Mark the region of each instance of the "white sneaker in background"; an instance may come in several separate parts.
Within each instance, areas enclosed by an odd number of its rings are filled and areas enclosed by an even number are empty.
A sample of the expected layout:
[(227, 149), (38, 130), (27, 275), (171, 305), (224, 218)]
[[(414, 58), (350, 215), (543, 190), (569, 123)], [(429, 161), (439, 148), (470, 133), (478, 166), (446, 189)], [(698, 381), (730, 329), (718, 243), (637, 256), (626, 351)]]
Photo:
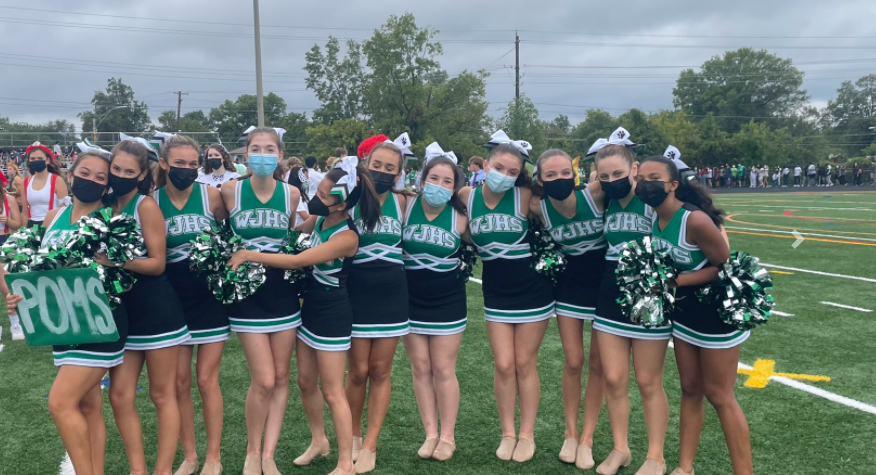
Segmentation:
[(16, 324), (12, 324), (10, 328), (12, 336), (12, 340), (16, 341), (19, 340), (24, 340), (25, 338), (21, 325), (18, 323), (14, 323)]

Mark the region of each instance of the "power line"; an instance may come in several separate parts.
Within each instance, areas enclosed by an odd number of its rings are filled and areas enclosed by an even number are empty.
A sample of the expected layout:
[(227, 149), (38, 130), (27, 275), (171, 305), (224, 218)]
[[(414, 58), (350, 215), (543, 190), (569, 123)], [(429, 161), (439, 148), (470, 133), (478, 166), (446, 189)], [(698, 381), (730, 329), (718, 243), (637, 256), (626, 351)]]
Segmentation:
[(842, 46), (820, 45), (793, 46), (791, 45), (772, 45), (768, 46), (764, 45), (755, 46), (749, 45), (725, 45), (683, 44), (667, 44), (617, 43), (591, 42), (562, 41), (555, 40), (521, 40), (527, 43), (536, 44), (574, 46), (609, 47), (634, 48), (683, 49), (710, 49), (714, 48), (725, 49), (736, 49), (747, 47), (761, 49), (782, 49), (805, 50), (876, 50), (876, 46)]

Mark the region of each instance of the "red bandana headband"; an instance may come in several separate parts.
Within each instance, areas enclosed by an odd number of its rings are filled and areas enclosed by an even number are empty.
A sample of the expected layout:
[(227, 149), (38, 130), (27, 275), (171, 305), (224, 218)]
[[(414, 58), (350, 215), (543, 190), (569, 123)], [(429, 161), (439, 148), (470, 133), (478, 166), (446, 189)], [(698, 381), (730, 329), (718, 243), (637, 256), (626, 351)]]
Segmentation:
[(37, 149), (41, 150), (46, 153), (47, 157), (53, 161), (56, 157), (51, 149), (37, 141), (27, 148), (25, 152), (25, 156), (29, 156), (31, 151)]

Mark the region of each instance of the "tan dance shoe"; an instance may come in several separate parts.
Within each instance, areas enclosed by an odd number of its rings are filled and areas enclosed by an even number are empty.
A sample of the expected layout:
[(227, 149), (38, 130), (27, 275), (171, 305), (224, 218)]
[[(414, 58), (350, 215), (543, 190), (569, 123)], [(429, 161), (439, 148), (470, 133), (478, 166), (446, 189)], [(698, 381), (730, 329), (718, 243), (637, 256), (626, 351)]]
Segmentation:
[(690, 473), (686, 472), (679, 467), (672, 471), (670, 475), (695, 475), (695, 471), (693, 468)]
[(596, 468), (596, 473), (600, 475), (615, 475), (620, 468), (629, 466), (632, 460), (630, 452), (623, 453), (616, 450), (612, 450), (608, 457)]
[(449, 442), (441, 438), (438, 444), (432, 455), (432, 458), (439, 461), (446, 461), (451, 459), (456, 449), (455, 442), (451, 441)]
[(221, 475), (223, 472), (223, 468), (220, 462), (216, 462), (206, 461), (200, 474), (201, 475)]
[(576, 467), (582, 470), (590, 470), (595, 466), (595, 462), (592, 455), (592, 447), (582, 444), (580, 444), (577, 449), (575, 463)]
[(297, 466), (306, 466), (311, 464), (316, 458), (328, 456), (330, 452), (330, 445), (326, 443), (321, 445), (317, 445), (311, 444), (303, 454), (293, 460), (293, 464)]
[(263, 475), (282, 475), (278, 469), (273, 458), (262, 458), (262, 469)]
[(262, 470), (261, 459), (258, 454), (248, 454), (246, 457), (242, 475), (262, 475)]
[(424, 442), (420, 448), (417, 453), (419, 458), (423, 459), (427, 459), (431, 458), (439, 442), (438, 438), (427, 438)]
[(635, 475), (665, 475), (667, 471), (665, 463), (659, 463), (651, 459), (646, 459), (645, 463), (638, 469)]
[(500, 460), (509, 461), (511, 460), (514, 452), (517, 441), (515, 437), (503, 436), (499, 447), (496, 451), (496, 455)]
[(574, 463), (576, 459), (577, 445), (577, 439), (573, 438), (566, 438), (559, 453), (559, 459), (563, 462), (569, 464)]
[(199, 466), (197, 461), (192, 462), (187, 460), (184, 460), (177, 470), (173, 475), (193, 475), (198, 470)]
[(354, 466), (355, 473), (360, 474), (366, 473), (370, 472), (374, 470), (376, 466), (376, 452), (372, 452), (369, 450), (364, 448), (360, 451), (358, 459)]
[(534, 441), (520, 437), (513, 453), (512, 460), (516, 462), (521, 463), (531, 460), (534, 455), (536, 447)]

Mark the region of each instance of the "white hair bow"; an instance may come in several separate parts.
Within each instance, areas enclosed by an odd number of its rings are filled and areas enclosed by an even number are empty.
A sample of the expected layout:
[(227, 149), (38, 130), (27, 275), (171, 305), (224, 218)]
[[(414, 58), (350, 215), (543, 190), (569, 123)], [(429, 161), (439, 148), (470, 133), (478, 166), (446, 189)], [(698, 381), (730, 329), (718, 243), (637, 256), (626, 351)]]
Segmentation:
[[(286, 130), (282, 128), (274, 127), (273, 130), (275, 130), (279, 137), (282, 142), (283, 135), (286, 133)], [(242, 135), (245, 136), (249, 135), (252, 131), (256, 129), (256, 127), (254, 126), (250, 126), (244, 131)]]
[(618, 127), (610, 136), (608, 139), (602, 138), (598, 139), (590, 148), (587, 153), (587, 157), (593, 155), (603, 148), (610, 145), (616, 145), (631, 146), (638, 145), (630, 140), (630, 133), (622, 127)]
[(126, 134), (120, 132), (120, 137), (121, 141), (132, 141), (138, 143), (142, 145), (147, 149), (150, 159), (157, 161), (158, 157), (158, 152), (148, 141), (141, 137), (133, 137)]
[(424, 166), (429, 163), (432, 159), (443, 156), (451, 160), (454, 164), (458, 164), (458, 159), (455, 154), (455, 153), (451, 151), (447, 152), (444, 151), (436, 141), (428, 145), (425, 151), (425, 157)]
[(347, 197), (351, 194), (358, 184), (357, 175), (357, 167), (359, 163), (358, 157), (354, 156), (347, 156), (335, 163), (334, 168), (338, 168), (346, 172), (346, 175), (340, 178), (332, 189), (330, 194), (338, 194), (341, 198), (342, 202), (346, 201)]
[(664, 157), (669, 159), (673, 161), (679, 171), (690, 168), (681, 160), (681, 153), (674, 145), (669, 145), (663, 155)]
[(490, 140), (487, 145), (491, 147), (501, 144), (509, 144), (515, 147), (524, 157), (528, 159), (530, 155), (529, 153), (532, 149), (532, 145), (528, 141), (520, 140), (511, 140), (503, 130), (499, 130), (491, 135)]
[(88, 143), (87, 138), (85, 142), (80, 142), (76, 144), (77, 148), (83, 153), (93, 153), (98, 155), (108, 160), (111, 159), (111, 152), (91, 143)]
[(176, 136), (176, 134), (163, 132), (161, 131), (156, 131), (153, 136), (153, 140), (159, 140), (163, 143), (165, 143), (171, 138), (175, 136)]
[(397, 137), (394, 141), (386, 140), (385, 143), (391, 143), (398, 147), (401, 151), (404, 156), (414, 156), (414, 155), (410, 148), (411, 144), (410, 138), (407, 132), (406, 132)]

